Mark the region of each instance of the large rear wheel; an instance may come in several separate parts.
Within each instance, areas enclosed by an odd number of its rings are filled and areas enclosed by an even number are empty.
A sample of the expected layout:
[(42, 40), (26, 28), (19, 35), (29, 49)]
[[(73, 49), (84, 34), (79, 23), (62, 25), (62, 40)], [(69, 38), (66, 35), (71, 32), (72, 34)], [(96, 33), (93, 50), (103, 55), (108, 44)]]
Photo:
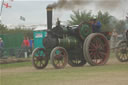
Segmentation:
[(99, 33), (93, 33), (89, 35), (84, 42), (84, 46), (83, 44), (84, 48), (83, 46), (83, 51), (85, 59), (89, 64), (93, 66), (100, 65), (104, 65), (107, 61), (108, 60), (110, 51), (108, 50), (110, 50), (108, 41), (104, 35)]
[(48, 57), (45, 52), (44, 48), (37, 48), (33, 51), (32, 56), (32, 62), (33, 66), (37, 69), (42, 69), (46, 67), (48, 63)]

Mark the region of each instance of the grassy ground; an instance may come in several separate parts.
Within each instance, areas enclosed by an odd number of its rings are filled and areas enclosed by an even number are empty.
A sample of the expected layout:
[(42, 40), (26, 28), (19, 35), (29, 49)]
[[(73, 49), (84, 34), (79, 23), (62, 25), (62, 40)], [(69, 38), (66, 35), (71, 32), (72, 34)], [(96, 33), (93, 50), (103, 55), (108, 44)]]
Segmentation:
[(0, 65), (0, 85), (128, 85), (128, 62), (124, 63), (119, 62), (116, 58), (112, 57), (113, 58), (110, 58), (108, 63), (106, 65), (102, 66), (94, 66), (86, 65), (82, 67), (76, 67), (78, 68), (68, 66), (67, 65), (65, 69), (61, 69), (57, 70), (53, 68), (50, 64), (44, 69), (42, 70), (38, 70), (34, 68), (33, 67), (30, 62), (19, 63), (11, 64)]
[(17, 68), (27, 66), (31, 66), (31, 62), (22, 62), (18, 63), (14, 63), (6, 64), (2, 64), (0, 65), (0, 69), (6, 69), (13, 68)]

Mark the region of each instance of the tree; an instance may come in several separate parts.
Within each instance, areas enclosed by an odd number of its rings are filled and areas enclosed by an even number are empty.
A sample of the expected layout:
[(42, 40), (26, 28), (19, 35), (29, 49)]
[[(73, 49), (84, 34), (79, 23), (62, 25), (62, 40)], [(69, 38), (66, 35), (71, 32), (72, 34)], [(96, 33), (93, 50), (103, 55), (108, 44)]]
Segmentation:
[[(96, 18), (97, 16), (97, 20), (101, 22), (102, 26), (101, 30), (102, 28), (102, 31), (112, 31), (112, 29), (114, 29), (116, 25), (117, 21), (117, 19), (109, 14), (108, 12), (103, 13), (100, 11), (96, 14), (98, 15), (95, 15)], [(94, 17), (95, 16), (91, 14), (93, 13), (91, 11), (87, 12), (86, 11), (82, 11), (76, 10), (78, 11), (73, 11), (73, 15), (72, 13), (70, 17), (71, 19), (70, 21), (69, 19), (69, 24), (72, 25), (78, 25), (82, 22), (84, 21), (88, 22), (90, 19)]]
[(118, 33), (122, 33), (126, 30), (124, 29), (127, 29), (127, 25), (126, 27), (127, 23), (125, 20), (121, 20), (117, 22), (119, 23), (116, 24), (116, 28)]
[(88, 22), (93, 16), (91, 14), (92, 12), (91, 11), (87, 12), (86, 11), (82, 11), (76, 10), (78, 11), (73, 11), (73, 15), (72, 13), (70, 17), (72, 19), (68, 21), (69, 23), (69, 25), (77, 25), (84, 21)]
[(14, 29), (10, 29), (5, 26), (1, 24), (0, 25), (0, 34), (11, 34), (20, 33), (25, 34), (23, 35), (28, 37), (33, 38), (33, 30), (31, 29), (25, 28), (23, 29), (19, 27)]
[(2, 24), (0, 24), (0, 34), (3, 34), (7, 32), (8, 31), (7, 27)]
[(100, 21), (102, 25), (102, 31), (112, 31), (115, 27), (117, 23), (117, 19), (113, 16), (111, 16), (108, 12), (102, 13), (100, 10), (96, 16), (98, 21)]

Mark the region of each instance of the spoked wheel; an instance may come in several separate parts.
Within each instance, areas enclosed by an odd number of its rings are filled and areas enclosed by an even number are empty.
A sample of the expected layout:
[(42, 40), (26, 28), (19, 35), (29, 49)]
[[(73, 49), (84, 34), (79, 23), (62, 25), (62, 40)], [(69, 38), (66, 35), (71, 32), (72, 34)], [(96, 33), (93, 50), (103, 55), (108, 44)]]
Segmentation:
[(115, 50), (117, 59), (121, 62), (127, 62), (128, 60), (128, 50), (127, 41), (122, 41), (124, 40), (120, 41), (117, 43), (117, 49)]
[(37, 48), (33, 51), (32, 56), (32, 62), (34, 67), (38, 69), (42, 69), (46, 67), (48, 63), (48, 57), (45, 52), (44, 48)]
[(60, 47), (55, 47), (52, 51), (50, 55), (50, 59), (52, 64), (56, 69), (60, 69), (65, 67), (67, 65), (68, 61), (68, 54), (66, 50), (64, 48)]
[(93, 33), (89, 35), (86, 39), (84, 43), (83, 51), (85, 59), (89, 64), (93, 66), (100, 65), (104, 65), (107, 61), (108, 60), (110, 51), (109, 50), (109, 45), (108, 41), (105, 36), (99, 33)]
[(78, 56), (74, 56), (70, 58), (69, 57), (68, 64), (71, 65), (73, 67), (79, 67), (85, 65), (83, 64), (87, 64), (86, 63), (85, 59)]

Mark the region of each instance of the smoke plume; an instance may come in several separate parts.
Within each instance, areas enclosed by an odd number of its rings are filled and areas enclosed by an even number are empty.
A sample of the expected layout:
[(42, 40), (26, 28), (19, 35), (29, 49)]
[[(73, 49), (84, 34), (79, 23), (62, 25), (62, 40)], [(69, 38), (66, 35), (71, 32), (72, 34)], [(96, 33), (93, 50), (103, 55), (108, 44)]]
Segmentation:
[(94, 2), (97, 8), (111, 9), (115, 8), (120, 7), (121, 3), (121, 0), (95, 0), (95, 2)]
[(48, 6), (53, 8), (56, 9), (76, 9), (74, 8), (79, 7), (90, 3), (92, 1), (90, 0), (59, 0), (59, 1), (49, 5)]
[(75, 9), (82, 6), (86, 6), (90, 4), (94, 4), (96, 7), (97, 8), (102, 8), (109, 9), (119, 7), (121, 0), (57, 0), (59, 1), (49, 5), (47, 5), (55, 9), (69, 9), (70, 10)]

